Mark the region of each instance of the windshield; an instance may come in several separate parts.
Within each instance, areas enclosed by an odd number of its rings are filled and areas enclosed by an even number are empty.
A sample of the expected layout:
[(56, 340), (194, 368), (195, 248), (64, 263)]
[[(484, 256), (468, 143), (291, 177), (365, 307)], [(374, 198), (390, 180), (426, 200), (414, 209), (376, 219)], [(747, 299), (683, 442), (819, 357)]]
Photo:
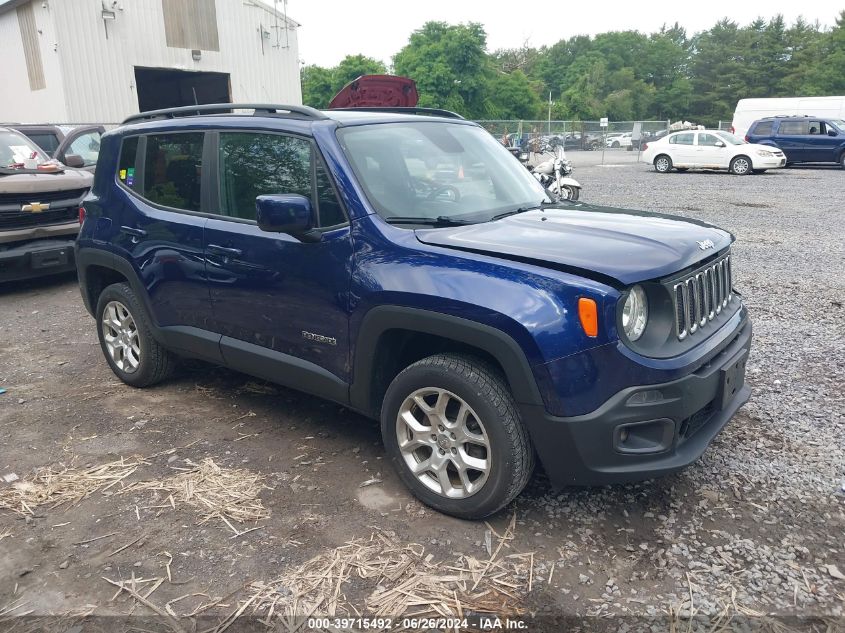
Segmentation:
[(834, 124), (834, 125), (839, 131), (844, 132), (845, 132), (845, 121), (844, 121), (840, 119), (831, 119), (830, 122)]
[(38, 165), (47, 161), (48, 159), (38, 147), (28, 139), (22, 135), (15, 132), (7, 131), (0, 131), (0, 166), (5, 168), (14, 167), (35, 169)]
[(735, 145), (739, 145), (746, 144), (746, 141), (732, 134), (727, 132), (720, 131), (716, 133), (718, 136), (729, 144)]
[(470, 222), (483, 222), (501, 214), (535, 207), (549, 201), (546, 192), (536, 179), (500, 144), (484, 129), (470, 125), (428, 121), (368, 125), (340, 128), (336, 134), (368, 199), (382, 217), (393, 220), (411, 219)]

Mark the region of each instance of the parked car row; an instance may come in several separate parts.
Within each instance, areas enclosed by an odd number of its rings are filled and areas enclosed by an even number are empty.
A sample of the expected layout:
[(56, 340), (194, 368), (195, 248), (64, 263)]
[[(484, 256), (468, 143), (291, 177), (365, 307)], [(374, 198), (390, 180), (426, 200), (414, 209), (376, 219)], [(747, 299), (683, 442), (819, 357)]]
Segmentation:
[(778, 116), (765, 118), (752, 123), (744, 139), (722, 130), (689, 130), (673, 133), (658, 141), (644, 144), (641, 160), (653, 165), (657, 172), (666, 173), (673, 170), (684, 171), (691, 169), (727, 170), (736, 175), (745, 175), (802, 163), (836, 163), (845, 168), (845, 119), (805, 116)]

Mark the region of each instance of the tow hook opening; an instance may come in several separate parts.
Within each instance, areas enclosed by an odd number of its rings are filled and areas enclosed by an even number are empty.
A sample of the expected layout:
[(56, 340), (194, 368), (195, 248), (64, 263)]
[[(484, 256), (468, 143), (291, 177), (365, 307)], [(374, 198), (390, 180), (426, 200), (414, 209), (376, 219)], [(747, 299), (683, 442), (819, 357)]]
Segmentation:
[(625, 454), (646, 454), (663, 452), (671, 447), (675, 433), (675, 424), (671, 419), (664, 418), (655, 420), (623, 424), (619, 425), (614, 429), (613, 440), (614, 448), (617, 452)]

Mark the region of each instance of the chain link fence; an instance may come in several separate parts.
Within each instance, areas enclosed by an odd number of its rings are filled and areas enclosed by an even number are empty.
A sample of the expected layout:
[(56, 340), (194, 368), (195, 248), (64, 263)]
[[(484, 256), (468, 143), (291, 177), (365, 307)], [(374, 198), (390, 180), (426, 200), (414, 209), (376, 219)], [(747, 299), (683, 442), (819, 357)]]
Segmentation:
[(670, 121), (608, 121), (607, 127), (602, 127), (600, 121), (524, 120), (479, 120), (475, 121), (486, 129), (497, 139), (508, 147), (519, 147), (528, 151), (540, 151), (540, 146), (551, 146), (563, 145), (566, 151), (575, 150), (585, 151), (606, 149), (621, 150), (637, 150), (640, 144), (663, 136), (669, 131)]

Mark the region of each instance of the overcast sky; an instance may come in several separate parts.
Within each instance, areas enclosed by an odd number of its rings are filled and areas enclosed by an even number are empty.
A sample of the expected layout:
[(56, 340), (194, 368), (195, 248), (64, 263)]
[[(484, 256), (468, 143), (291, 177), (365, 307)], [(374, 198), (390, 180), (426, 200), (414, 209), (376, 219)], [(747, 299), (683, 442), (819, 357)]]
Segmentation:
[[(520, 47), (527, 39), (532, 46), (548, 45), (577, 34), (594, 34), (606, 31), (634, 29), (649, 33), (658, 30), (662, 24), (678, 22), (690, 33), (708, 28), (725, 16), (744, 25), (757, 17), (769, 18), (780, 12), (790, 23), (798, 16), (830, 26), (845, 4), (835, 0), (817, 0), (813, 2), (797, 2), (793, 0), (767, 0), (763, 3), (738, 0), (708, 0), (704, 2), (659, 2), (651, 1), (602, 3), (579, 0), (538, 2), (482, 0), (288, 0), (288, 15), (301, 24), (299, 31), (299, 57), (307, 64), (334, 66), (346, 55), (360, 53), (390, 63), (393, 55), (405, 45), (411, 32), (431, 20), (453, 23), (473, 21), (484, 24), (488, 37), (488, 49)], [(283, 0), (277, 0), (281, 10)]]

